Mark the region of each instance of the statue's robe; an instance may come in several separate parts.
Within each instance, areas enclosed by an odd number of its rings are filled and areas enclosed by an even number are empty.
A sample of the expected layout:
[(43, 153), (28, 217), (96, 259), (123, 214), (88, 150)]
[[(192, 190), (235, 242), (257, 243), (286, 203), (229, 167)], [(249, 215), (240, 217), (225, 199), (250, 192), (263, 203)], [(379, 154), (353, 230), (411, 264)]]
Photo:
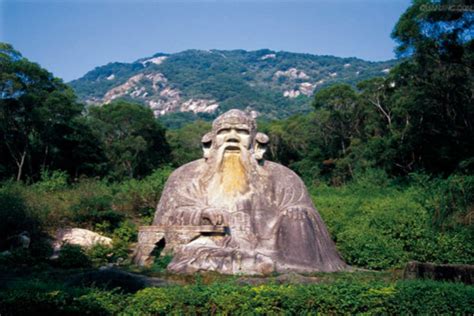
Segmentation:
[(187, 164), (175, 170), (166, 183), (155, 217), (153, 225), (173, 227), (173, 225), (197, 225), (202, 224), (201, 214), (205, 209), (225, 211), (224, 223), (228, 228), (226, 236), (202, 236), (175, 250), (173, 260), (167, 268), (171, 271), (185, 273), (200, 271), (216, 271), (222, 273), (264, 274), (289, 271), (304, 272), (322, 271), (327, 272), (344, 270), (347, 266), (341, 259), (323, 221), (314, 206), (303, 182), (293, 171), (281, 165), (268, 161), (255, 162), (249, 176), (249, 191), (221, 203), (218, 195), (222, 192), (209, 192), (209, 180), (204, 177), (209, 166), (205, 159), (200, 159)]

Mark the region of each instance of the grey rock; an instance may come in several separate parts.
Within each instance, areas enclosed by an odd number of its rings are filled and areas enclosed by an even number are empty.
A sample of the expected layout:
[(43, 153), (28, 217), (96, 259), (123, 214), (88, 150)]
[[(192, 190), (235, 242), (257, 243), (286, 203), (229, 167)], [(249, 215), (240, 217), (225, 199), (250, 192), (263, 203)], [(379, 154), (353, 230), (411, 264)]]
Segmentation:
[(78, 228), (63, 228), (57, 230), (54, 242), (53, 243), (53, 255), (50, 259), (56, 259), (63, 244), (67, 244), (76, 245), (80, 246), (84, 248), (90, 248), (97, 244), (101, 244), (107, 246), (112, 246), (112, 239), (101, 235), (92, 231), (84, 229)]
[(404, 279), (430, 279), (440, 281), (448, 281), (461, 282), (467, 284), (474, 284), (474, 265), (460, 264), (441, 264), (425, 263), (414, 261), (412, 261), (407, 263), (404, 270)]
[(275, 272), (328, 272), (345, 270), (349, 268), (341, 259), (323, 221), (313, 205), (304, 183), (293, 171), (281, 165), (263, 159), (269, 139), (265, 134), (257, 133), (256, 122), (252, 116), (240, 110), (230, 110), (217, 118), (213, 123), (212, 131), (203, 137), (203, 158), (187, 164), (175, 170), (168, 180), (157, 208), (152, 226), (140, 228), (138, 245), (135, 255), (135, 262), (141, 265), (149, 265), (153, 259), (151, 255), (157, 244), (164, 247), (163, 253), (173, 253), (173, 259), (168, 268), (169, 272), (190, 273), (205, 271), (214, 271), (227, 274), (265, 275)]

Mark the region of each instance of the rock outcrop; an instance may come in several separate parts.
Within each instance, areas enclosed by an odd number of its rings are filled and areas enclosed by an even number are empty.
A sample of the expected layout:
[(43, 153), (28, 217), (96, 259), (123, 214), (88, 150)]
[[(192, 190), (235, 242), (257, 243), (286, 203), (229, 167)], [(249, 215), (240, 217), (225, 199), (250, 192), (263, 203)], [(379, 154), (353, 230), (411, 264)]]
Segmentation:
[(263, 156), (269, 141), (269, 136), (257, 132), (255, 119), (248, 113), (234, 109), (223, 114), (214, 121), (212, 131), (204, 135), (202, 141), (204, 158), (187, 164), (174, 171), (167, 181), (157, 208), (152, 226), (140, 228), (138, 245), (134, 256), (135, 262), (141, 265), (152, 264), (154, 248), (163, 249), (161, 253), (173, 253), (173, 259), (167, 269), (177, 273), (192, 273), (204, 271), (214, 271), (226, 274), (266, 275), (276, 272), (328, 272), (345, 270), (349, 268), (341, 259), (323, 221), (314, 206), (302, 180), (291, 170), (281, 165), (264, 160)]
[(85, 248), (90, 248), (97, 244), (101, 244), (107, 246), (112, 246), (112, 239), (101, 235), (92, 231), (86, 229), (76, 228), (65, 228), (63, 229), (59, 229), (56, 233), (55, 239), (53, 243), (53, 258), (57, 257), (61, 248), (65, 244), (77, 245)]

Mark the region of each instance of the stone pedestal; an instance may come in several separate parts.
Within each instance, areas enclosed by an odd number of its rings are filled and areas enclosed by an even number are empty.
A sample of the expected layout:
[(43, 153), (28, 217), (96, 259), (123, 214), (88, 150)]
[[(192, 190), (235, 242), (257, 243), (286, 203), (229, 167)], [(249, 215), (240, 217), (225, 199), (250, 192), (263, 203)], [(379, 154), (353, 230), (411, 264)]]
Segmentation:
[(170, 254), (179, 246), (187, 244), (193, 240), (204, 234), (218, 234), (225, 235), (225, 226), (200, 225), (198, 226), (142, 226), (139, 228), (137, 249), (134, 255), (134, 262), (140, 266), (150, 266), (153, 262), (153, 256), (151, 255), (155, 248), (161, 243), (164, 248), (161, 254)]

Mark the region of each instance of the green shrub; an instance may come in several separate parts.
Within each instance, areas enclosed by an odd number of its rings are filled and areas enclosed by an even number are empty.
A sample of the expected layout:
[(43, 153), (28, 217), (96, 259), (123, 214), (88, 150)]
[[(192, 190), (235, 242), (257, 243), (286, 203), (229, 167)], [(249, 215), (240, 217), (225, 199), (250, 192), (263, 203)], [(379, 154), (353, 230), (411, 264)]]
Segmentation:
[(46, 281), (39, 279), (17, 281), (11, 288), (5, 291), (0, 291), (0, 313), (3, 315), (115, 315), (124, 308), (127, 296), (113, 291), (106, 291), (93, 288), (84, 288), (70, 287), (55, 281)]
[(20, 266), (29, 266), (33, 265), (37, 262), (37, 258), (33, 257), (28, 249), (20, 248), (16, 248), (3, 255), (0, 255), (0, 265), (6, 266), (12, 268), (16, 268)]
[(167, 255), (160, 256), (156, 256), (152, 266), (151, 266), (150, 270), (154, 272), (164, 272), (171, 261), (172, 261), (173, 257), (171, 254), (165, 254)]
[(127, 301), (127, 295), (121, 294), (116, 291), (108, 291), (97, 289), (91, 289), (87, 291), (87, 293), (82, 295), (75, 300), (77, 307), (78, 311), (82, 312), (82, 315), (86, 314), (95, 315), (116, 315), (122, 310), (123, 310)]
[(109, 246), (105, 245), (99, 243), (86, 250), (85, 253), (92, 266), (97, 267), (99, 267), (105, 265), (110, 262), (113, 262), (114, 258), (114, 253), (113, 249)]
[(97, 225), (105, 231), (101, 232), (111, 232), (114, 228), (118, 227), (119, 223), (124, 219), (124, 215), (112, 209), (112, 205), (113, 197), (109, 195), (87, 195), (81, 197), (78, 203), (72, 206), (72, 210), (74, 211), (74, 215), (73, 220), (83, 226), (93, 227)]
[(125, 262), (123, 263), (128, 263), (129, 257), (130, 248), (130, 244), (137, 241), (138, 232), (138, 228), (133, 222), (129, 221), (123, 221), (120, 225), (114, 232), (112, 237), (113, 243), (113, 254), (114, 260), (119, 260), (120, 258)]
[(352, 228), (338, 234), (338, 248), (342, 253), (344, 258), (349, 264), (361, 267), (380, 270), (392, 267), (400, 267), (402, 263), (406, 262), (407, 258), (400, 243), (383, 235), (379, 232), (369, 229), (365, 232), (354, 228)]
[(420, 203), (427, 209), (430, 214), (432, 224), (437, 228), (444, 230), (454, 228), (461, 226), (474, 226), (474, 176), (458, 175), (453, 175), (446, 179), (429, 179), (418, 174), (411, 176), (420, 187), (418, 198)]
[[(441, 192), (436, 189), (429, 191), (431, 186), (439, 187), (436, 181), (431, 184), (429, 178), (417, 175), (418, 179), (407, 184), (398, 183), (388, 180), (383, 172), (372, 171), (355, 177), (354, 181), (342, 187), (330, 187), (323, 185), (310, 188), (316, 206), (324, 219), (337, 246), (345, 260), (350, 264), (366, 268), (379, 269), (400, 268), (409, 260), (427, 261), (441, 263), (472, 263), (474, 259), (474, 231), (467, 226), (459, 224), (449, 229), (440, 230), (431, 224), (433, 220), (433, 201), (440, 201), (448, 198), (436, 196), (431, 192)], [(460, 213), (465, 214), (463, 210), (469, 204), (465, 201), (456, 203), (461, 206)]]
[(27, 315), (31, 314), (54, 315), (60, 315), (61, 313), (76, 314), (72, 304), (72, 298), (66, 292), (62, 290), (39, 287), (35, 287), (34, 284), (29, 283), (30, 288), (26, 287), (19, 289), (14, 289), (7, 292), (0, 293), (0, 311), (6, 315)]
[(91, 266), (91, 262), (85, 251), (79, 245), (64, 244), (61, 248), (57, 262), (56, 262), (59, 267), (68, 269), (69, 268), (85, 268)]
[(306, 315), (310, 314), (335, 315), (372, 314), (395, 315), (466, 315), (474, 313), (474, 287), (456, 283), (449, 283), (421, 280), (389, 282), (378, 280), (367, 281), (342, 278), (331, 283), (297, 285), (265, 284), (256, 286), (239, 285), (233, 281), (220, 281), (205, 285), (200, 282), (191, 285), (148, 288), (139, 291), (134, 294), (122, 294), (115, 290), (107, 291), (94, 288), (70, 287), (56, 281), (44, 281), (37, 279), (30, 279), (17, 282), (4, 291), (0, 291), (0, 314), (8, 315), (46, 313), (53, 315), (65, 314), (72, 315), (86, 314), (101, 315), (209, 315)]
[(138, 233), (138, 229), (136, 225), (133, 222), (129, 221), (125, 221), (121, 223), (120, 223), (119, 227), (114, 230), (113, 235), (113, 239), (116, 240), (120, 240), (126, 242), (135, 242), (137, 239)]
[(465, 315), (474, 313), (474, 287), (461, 284), (430, 281), (422, 281), (417, 280), (413, 281), (402, 281), (397, 283), (395, 295), (386, 303), (390, 307), (389, 312), (393, 314), (410, 314), (415, 315), (419, 314), (428, 315)]
[(39, 231), (40, 229), (40, 224), (29, 208), (22, 194), (21, 186), (6, 183), (4, 187), (0, 188), (0, 249), (4, 249), (7, 245), (9, 241), (7, 240), (24, 231), (28, 231), (30, 235)]
[(173, 170), (169, 167), (165, 167), (160, 169), (156, 169), (152, 174), (141, 180), (132, 179), (124, 182), (116, 186), (117, 193), (114, 200), (114, 207), (122, 212), (135, 217), (140, 217), (143, 224), (150, 224), (160, 198), (163, 189), (167, 179)]
[(240, 286), (227, 282), (216, 283), (206, 286), (200, 284), (177, 287), (157, 288), (150, 288), (137, 292), (130, 300), (123, 314), (151, 314), (155, 315), (178, 314), (261, 315), (283, 314), (287, 315), (324, 314), (470, 314), (474, 308), (474, 288), (469, 286), (426, 281), (402, 281), (390, 284), (379, 282), (350, 282), (343, 280), (330, 284), (292, 285), (276, 285), (268, 284), (256, 286)]
[(36, 182), (34, 185), (35, 188), (45, 192), (49, 192), (61, 190), (67, 188), (68, 180), (68, 176), (65, 171), (55, 170), (54, 171), (42, 170), (41, 173), (41, 177), (40, 181)]
[(97, 244), (85, 251), (85, 253), (94, 267), (98, 267), (110, 263), (128, 263), (131, 242), (135, 242), (137, 237), (137, 228), (131, 221), (125, 221), (120, 223), (119, 227), (115, 229), (112, 235), (112, 246), (109, 246), (101, 244)]

